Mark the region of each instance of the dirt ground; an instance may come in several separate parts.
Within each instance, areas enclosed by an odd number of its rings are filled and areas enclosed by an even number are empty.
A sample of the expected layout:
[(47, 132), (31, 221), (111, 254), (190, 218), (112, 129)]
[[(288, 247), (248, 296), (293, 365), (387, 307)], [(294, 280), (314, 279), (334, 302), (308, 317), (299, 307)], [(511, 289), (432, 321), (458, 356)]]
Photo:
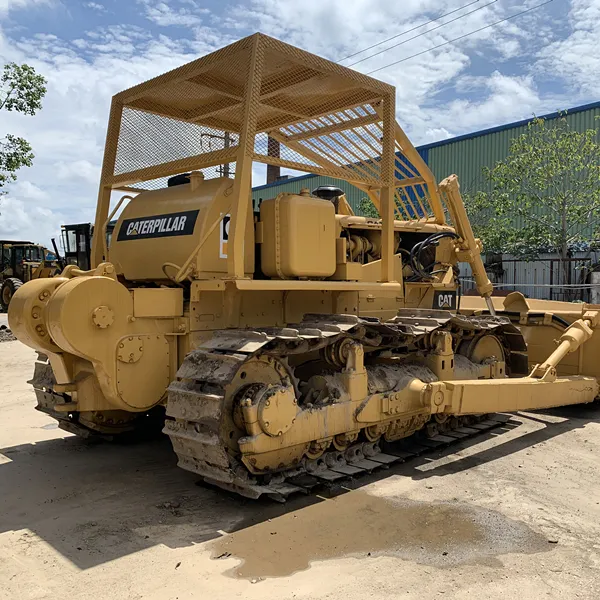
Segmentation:
[(177, 469), (168, 440), (134, 445), (89, 444), (60, 431), (51, 419), (33, 409), (35, 398), (25, 381), (31, 376), (34, 353), (18, 342), (0, 343), (0, 598), (10, 600), (43, 599), (145, 599), (234, 598), (255, 599), (482, 598), (595, 598), (600, 598), (600, 405), (518, 415), (513, 425), (359, 481), (354, 490), (332, 497), (297, 497), (285, 504), (247, 501), (197, 484), (195, 475)]

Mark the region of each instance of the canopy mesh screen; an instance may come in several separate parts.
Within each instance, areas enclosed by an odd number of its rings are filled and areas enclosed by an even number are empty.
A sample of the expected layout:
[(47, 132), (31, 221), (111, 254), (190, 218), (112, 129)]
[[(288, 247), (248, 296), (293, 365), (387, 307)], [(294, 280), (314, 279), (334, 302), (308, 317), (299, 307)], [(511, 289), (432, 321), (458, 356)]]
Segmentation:
[[(197, 155), (212, 154), (236, 148), (239, 143), (239, 135), (193, 123), (125, 107), (123, 111), (122, 121), (117, 150), (114, 172), (116, 176), (138, 171), (142, 171), (141, 176), (146, 172), (151, 175), (154, 168), (178, 160), (184, 168), (187, 159), (191, 170), (197, 163)], [(234, 176), (235, 170), (225, 165), (204, 169), (206, 178), (220, 176), (228, 172), (230, 176)]]
[[(117, 95), (113, 101), (103, 173), (103, 184), (112, 188), (151, 189), (164, 186), (168, 176), (193, 170), (202, 170), (207, 178), (235, 175), (235, 163), (245, 156), (256, 161), (345, 180), (364, 190), (377, 204), (381, 187), (393, 185), (396, 218), (407, 220), (441, 220), (443, 215), (433, 177), (399, 127), (394, 131), (385, 131), (383, 115), (386, 106), (393, 106), (395, 94), (391, 86), (261, 34), (256, 34)], [(394, 161), (385, 137), (394, 136), (396, 157)]]

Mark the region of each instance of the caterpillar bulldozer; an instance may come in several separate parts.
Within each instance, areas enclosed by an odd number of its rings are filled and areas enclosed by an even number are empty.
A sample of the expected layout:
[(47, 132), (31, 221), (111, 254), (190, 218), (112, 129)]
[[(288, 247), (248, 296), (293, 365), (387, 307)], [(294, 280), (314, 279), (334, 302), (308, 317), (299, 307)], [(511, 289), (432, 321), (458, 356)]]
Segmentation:
[[(454, 175), (438, 183), (395, 119), (395, 87), (258, 33), (114, 96), (111, 107), (95, 222), (91, 270), (68, 265), (59, 277), (28, 282), (16, 291), (9, 312), (10, 327), (19, 340), (41, 353), (32, 382), (40, 409), (55, 418), (63, 428), (79, 435), (119, 436), (151, 427), (162, 418), (180, 465), (211, 483), (253, 498), (265, 494), (280, 498), (298, 489), (298, 477), (330, 480), (394, 460), (394, 444), (418, 432), (434, 437), (485, 419), (487, 414), (592, 402), (599, 393), (600, 306), (527, 300), (517, 292), (497, 300), (481, 260), (482, 244), (474, 237)], [(250, 193), (253, 165), (259, 163), (315, 173), (350, 182), (370, 197), (381, 218), (358, 217), (336, 188), (277, 194), (253, 210)], [(461, 298), (457, 262), (470, 263), (480, 298)], [(110, 246), (106, 241), (106, 226), (118, 215)], [(126, 192), (111, 210), (111, 193)], [(208, 150), (201, 142), (207, 135), (213, 140)]]

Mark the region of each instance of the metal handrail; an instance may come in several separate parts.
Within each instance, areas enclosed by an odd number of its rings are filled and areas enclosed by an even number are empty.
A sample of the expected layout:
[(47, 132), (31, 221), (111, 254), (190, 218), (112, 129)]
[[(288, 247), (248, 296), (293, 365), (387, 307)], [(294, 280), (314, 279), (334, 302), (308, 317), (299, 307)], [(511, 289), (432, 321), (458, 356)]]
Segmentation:
[(108, 225), (122, 204), (125, 199), (132, 200), (134, 199), (134, 196), (125, 195), (120, 198), (115, 207), (109, 215), (107, 219), (103, 224), (101, 233), (102, 235), (103, 253), (106, 261), (108, 259), (107, 229)]
[(195, 258), (208, 238), (227, 214), (230, 212), (230, 205), (226, 207), (225, 211), (220, 214), (217, 220), (215, 220), (204, 234), (197, 246), (193, 250), (188, 258), (181, 267), (173, 279), (174, 282), (179, 283), (187, 276), (187, 272), (193, 259)]

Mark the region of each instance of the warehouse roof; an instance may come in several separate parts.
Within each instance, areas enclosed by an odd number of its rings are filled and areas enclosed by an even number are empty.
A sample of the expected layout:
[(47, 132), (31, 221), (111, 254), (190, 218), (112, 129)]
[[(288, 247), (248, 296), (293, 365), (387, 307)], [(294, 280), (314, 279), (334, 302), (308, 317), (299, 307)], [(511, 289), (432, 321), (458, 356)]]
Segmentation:
[[(419, 146), (415, 149), (422, 154), (433, 148), (439, 147), (469, 139), (475, 138), (502, 131), (524, 126), (530, 123), (535, 117), (526, 119), (457, 136), (431, 143)], [(549, 119), (557, 118), (562, 114), (572, 114), (589, 110), (600, 109), (600, 101), (591, 103), (539, 116), (538, 118)], [(272, 183), (253, 187), (253, 191), (261, 190), (277, 186), (294, 181), (298, 181), (318, 176), (315, 174), (306, 174), (304, 175), (278, 180)]]

